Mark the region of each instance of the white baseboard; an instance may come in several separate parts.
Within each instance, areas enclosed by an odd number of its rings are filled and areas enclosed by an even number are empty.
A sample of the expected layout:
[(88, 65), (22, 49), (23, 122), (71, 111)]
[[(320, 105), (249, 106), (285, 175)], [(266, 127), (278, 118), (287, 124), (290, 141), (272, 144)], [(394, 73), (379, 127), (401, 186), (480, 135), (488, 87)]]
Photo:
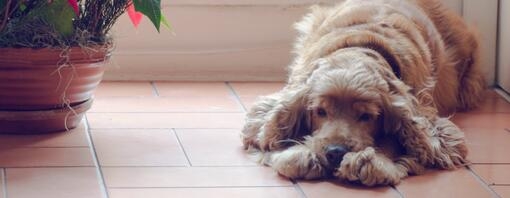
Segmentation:
[[(292, 59), (291, 48), (295, 35), (292, 24), (298, 21), (307, 11), (310, 5), (316, 3), (332, 4), (340, 0), (214, 0), (174, 0), (165, 2), (163, 11), (173, 28), (171, 32), (163, 28), (159, 34), (154, 29), (150, 21), (145, 18), (137, 29), (133, 28), (127, 17), (123, 15), (114, 29), (114, 33), (117, 46), (113, 58), (113, 62), (105, 74), (105, 80), (150, 80), (207, 81), (281, 81), (286, 79), (286, 68)], [(480, 0), (445, 0), (446, 4), (460, 14), (464, 14), (488, 31), (482, 31), (486, 50), (483, 54), (492, 54), (486, 62), (485, 72), (489, 82), (494, 82), (494, 54), (495, 36), (492, 35), (495, 31), (497, 25), (485, 22), (492, 20), (493, 14), (485, 14), (493, 11), (480, 10), (478, 14), (464, 13), (476, 11), (475, 7), (487, 9), (492, 9), (492, 0), (484, 3), (475, 3)]]

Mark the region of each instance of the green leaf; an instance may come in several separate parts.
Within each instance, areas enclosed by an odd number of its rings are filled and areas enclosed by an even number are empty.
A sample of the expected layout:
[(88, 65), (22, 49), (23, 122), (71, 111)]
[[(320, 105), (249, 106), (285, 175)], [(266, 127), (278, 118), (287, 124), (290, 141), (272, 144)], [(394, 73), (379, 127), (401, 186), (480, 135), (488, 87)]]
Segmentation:
[(161, 0), (133, 0), (133, 3), (136, 11), (140, 12), (149, 18), (156, 28), (159, 33), (160, 30), (160, 25), (162, 21), (161, 8)]
[(0, 0), (0, 16), (3, 16), (4, 9), (7, 3), (6, 0)]
[(73, 24), (73, 18), (75, 14), (71, 6), (68, 5), (67, 0), (54, 0), (49, 2), (45, 2), (42, 6), (34, 8), (30, 11), (27, 17), (28, 21), (39, 19), (41, 19), (48, 23), (54, 30), (57, 33), (65, 37), (68, 37), (72, 35), (74, 31)]
[(164, 15), (161, 15), (161, 23), (170, 30), (172, 29), (170, 24)]
[(74, 30), (73, 25), (73, 18), (75, 14), (71, 6), (68, 5), (67, 0), (53, 0), (52, 2), (47, 4), (41, 8), (41, 16), (49, 23), (54, 27), (57, 32), (66, 37), (72, 35)]
[(19, 7), (20, 11), (24, 11), (27, 7), (24, 3), (21, 3)]

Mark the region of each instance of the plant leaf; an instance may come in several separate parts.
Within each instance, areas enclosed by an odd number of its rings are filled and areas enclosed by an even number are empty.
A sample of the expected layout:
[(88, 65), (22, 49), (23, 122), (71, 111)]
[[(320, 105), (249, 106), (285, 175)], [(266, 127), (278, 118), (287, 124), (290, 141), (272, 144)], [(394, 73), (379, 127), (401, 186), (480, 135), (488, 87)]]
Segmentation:
[(24, 11), (27, 7), (24, 3), (21, 3), (19, 7), (20, 11)]
[(170, 30), (172, 29), (170, 24), (164, 15), (161, 15), (161, 23)]
[(142, 19), (143, 14), (139, 12), (135, 11), (135, 8), (133, 4), (130, 4), (127, 9), (127, 12), (130, 19), (133, 25), (137, 28), (139, 24)]
[(50, 2), (36, 10), (31, 11), (35, 16), (39, 15), (54, 27), (57, 32), (66, 37), (71, 36), (74, 31), (73, 24), (73, 18), (75, 14), (72, 8), (63, 0), (55, 0)]
[(133, 0), (133, 4), (135, 8), (135, 10), (140, 12), (149, 18), (156, 28), (159, 33), (160, 29), (160, 25), (162, 20), (161, 9), (161, 0)]
[(0, 16), (2, 16), (4, 11), (4, 8), (7, 2), (4, 0), (0, 0)]

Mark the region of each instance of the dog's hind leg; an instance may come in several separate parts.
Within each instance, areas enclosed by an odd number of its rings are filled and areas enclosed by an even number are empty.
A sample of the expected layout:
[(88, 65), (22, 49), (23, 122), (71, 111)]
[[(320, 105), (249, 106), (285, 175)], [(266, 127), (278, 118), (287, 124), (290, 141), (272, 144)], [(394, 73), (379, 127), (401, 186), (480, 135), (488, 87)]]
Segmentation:
[(481, 96), (486, 88), (486, 83), (483, 75), (479, 67), (479, 61), (475, 54), (473, 54), (472, 57), (467, 58), (460, 67), (461, 69), (460, 74), (459, 99), (459, 103), (457, 109), (460, 110), (468, 110), (477, 107), (481, 101)]

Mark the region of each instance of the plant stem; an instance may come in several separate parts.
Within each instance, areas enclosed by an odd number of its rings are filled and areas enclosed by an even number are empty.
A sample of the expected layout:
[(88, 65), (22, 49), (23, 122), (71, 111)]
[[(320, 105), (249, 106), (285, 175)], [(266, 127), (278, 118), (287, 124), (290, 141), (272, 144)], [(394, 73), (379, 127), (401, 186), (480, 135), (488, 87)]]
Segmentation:
[(2, 31), (5, 26), (10, 15), (10, 10), (9, 10), (10, 8), (11, 0), (7, 0), (7, 2), (5, 6), (5, 10), (2, 22), (0, 25), (0, 32)]

